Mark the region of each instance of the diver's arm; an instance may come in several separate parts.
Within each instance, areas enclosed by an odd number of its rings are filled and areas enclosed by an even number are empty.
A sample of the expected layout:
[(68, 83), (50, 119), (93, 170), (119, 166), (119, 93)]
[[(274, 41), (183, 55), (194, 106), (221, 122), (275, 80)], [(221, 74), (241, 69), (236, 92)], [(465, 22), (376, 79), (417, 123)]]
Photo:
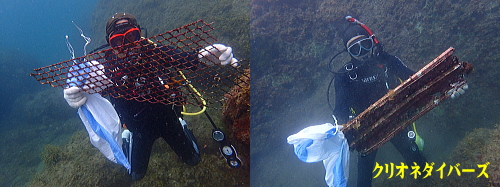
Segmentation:
[[(196, 57), (196, 52), (184, 52), (178, 49), (171, 46), (162, 46), (159, 48), (154, 50), (154, 53), (160, 53), (159, 57), (160, 57), (159, 61), (162, 63), (169, 63), (173, 66), (177, 67), (180, 69), (188, 69), (195, 70), (197, 65), (201, 63)], [(158, 59), (158, 57), (154, 55), (150, 54), (147, 55), (151, 55), (153, 59)]]
[(404, 80), (408, 79), (409, 77), (415, 73), (416, 72), (412, 70), (407, 67), (398, 57), (390, 55), (388, 58), (389, 63), (389, 66), (396, 75), (398, 77)]
[[(214, 64), (228, 65), (229, 64), (235, 67), (239, 65), (237, 59), (233, 57), (232, 48), (221, 44), (213, 44), (202, 49), (196, 52), (183, 52), (171, 46), (163, 46), (159, 49), (163, 51), (162, 59), (167, 59), (171, 58), (172, 62), (171, 62), (174, 66), (179, 65), (183, 66), (187, 68), (194, 68), (198, 64), (203, 63), (207, 65), (216, 65)], [(196, 56), (199, 58), (192, 58)]]
[(349, 115), (351, 114), (349, 108), (349, 104), (350, 100), (349, 95), (345, 81), (341, 78), (344, 75), (336, 75), (335, 82), (334, 81), (335, 89), (335, 108), (333, 112), (334, 115), (337, 120), (338, 125), (346, 124), (349, 120)]

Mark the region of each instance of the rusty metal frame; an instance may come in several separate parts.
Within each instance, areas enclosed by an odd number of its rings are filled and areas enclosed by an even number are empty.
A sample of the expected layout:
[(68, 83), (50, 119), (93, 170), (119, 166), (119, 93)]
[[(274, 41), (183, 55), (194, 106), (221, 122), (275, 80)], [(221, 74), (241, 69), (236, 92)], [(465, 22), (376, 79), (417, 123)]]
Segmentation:
[(465, 75), (472, 71), (472, 64), (465, 62), (460, 62), (457, 57), (451, 55), (456, 50), (451, 47), (413, 75), (399, 86), (389, 92), (355, 118), (347, 123), (342, 130), (348, 140), (351, 149), (356, 149), (362, 154), (368, 154), (389, 141), (393, 137), (409, 125), (451, 96), (448, 91), (452, 89), (456, 89), (466, 84)]
[[(234, 67), (230, 65), (218, 65), (208, 58), (199, 59), (200, 49), (213, 44), (217, 40), (209, 34), (215, 29), (210, 25), (200, 20), (170, 31), (121, 46), (96, 52), (88, 55), (36, 69), (30, 75), (34, 77), (42, 84), (48, 84), (54, 87), (62, 87), (77, 86), (90, 94), (94, 93), (143, 102), (183, 105), (189, 104), (198, 106), (202, 105), (214, 107), (220, 107), (224, 102), (226, 94), (232, 94), (230, 91), (233, 86), (238, 86), (240, 82), (249, 80), (249, 74), (244, 72), (249, 66), (248, 61), (240, 61), (238, 66)], [(193, 85), (206, 103), (200, 101), (199, 95), (188, 86)], [(76, 82), (66, 81), (72, 78), (77, 78)], [(102, 81), (104, 75), (107, 80)]]

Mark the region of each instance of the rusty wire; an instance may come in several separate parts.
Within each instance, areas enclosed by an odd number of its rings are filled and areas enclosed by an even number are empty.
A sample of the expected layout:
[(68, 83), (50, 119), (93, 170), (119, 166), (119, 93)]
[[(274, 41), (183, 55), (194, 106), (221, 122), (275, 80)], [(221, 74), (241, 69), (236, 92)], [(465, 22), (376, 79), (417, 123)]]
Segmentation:
[(77, 86), (89, 94), (98, 93), (104, 96), (108, 95), (113, 97), (144, 102), (183, 105), (189, 104), (199, 106), (203, 105), (196, 93), (187, 85), (191, 84), (202, 96), (208, 107), (216, 103), (223, 104), (225, 94), (235, 94), (230, 92), (232, 87), (247, 84), (238, 84), (249, 79), (249, 74), (245, 74), (244, 70), (248, 68), (248, 62), (240, 62), (239, 66), (224, 65), (216, 64), (208, 58), (198, 59), (199, 50), (214, 43), (217, 40), (208, 33), (214, 29), (211, 25), (200, 20), (168, 32), (121, 46), (104, 50), (84, 56), (36, 69), (30, 75), (34, 77), (42, 84), (48, 84), (54, 87), (64, 87)]
[(355, 118), (349, 121), (342, 130), (348, 140), (351, 149), (355, 149), (362, 154), (368, 154), (386, 143), (412, 123), (440, 104), (446, 99), (450, 97), (449, 90), (457, 88), (467, 83), (464, 77), (472, 71), (472, 64), (459, 61), (457, 57), (451, 54), (456, 50), (451, 47), (394, 89), (390, 91), (360, 114)]

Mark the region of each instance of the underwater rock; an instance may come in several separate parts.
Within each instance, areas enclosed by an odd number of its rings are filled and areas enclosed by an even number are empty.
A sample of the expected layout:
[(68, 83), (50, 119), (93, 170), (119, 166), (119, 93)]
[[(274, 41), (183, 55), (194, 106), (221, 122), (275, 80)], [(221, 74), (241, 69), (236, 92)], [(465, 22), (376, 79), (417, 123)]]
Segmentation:
[[(460, 141), (452, 152), (446, 164), (449, 165), (459, 163), (459, 169), (475, 169), (475, 173), (466, 173), (462, 172), (461, 176), (457, 176), (457, 173), (452, 173), (450, 176), (442, 179), (452, 186), (500, 186), (500, 160), (498, 155), (500, 155), (500, 126), (496, 124), (494, 129), (486, 128), (478, 128), (471, 131)], [(487, 167), (485, 171), (489, 178), (482, 176), (478, 177), (482, 170), (478, 165), (484, 165), (487, 164)], [(446, 168), (446, 172), (448, 172), (448, 165)]]
[(131, 181), (127, 175), (127, 171), (119, 165), (113, 163), (109, 161), (95, 148), (89, 143), (89, 138), (85, 131), (78, 131), (71, 137), (71, 141), (67, 144), (61, 146), (47, 145), (42, 155), (43, 160), (45, 165), (43, 170), (35, 174), (35, 175), (30, 182), (30, 186), (130, 186)]
[(245, 75), (240, 78), (241, 82), (237, 85), (236, 85), (231, 89), (230, 94), (225, 95), (227, 100), (223, 108), (223, 112), (224, 120), (228, 125), (231, 132), (231, 137), (237, 140), (246, 145), (250, 145), (250, 98), (249, 69), (245, 69)]
[(44, 151), (42, 152), (42, 156), (43, 162), (46, 167), (51, 167), (55, 166), (58, 162), (63, 160), (66, 159), (66, 158), (68, 154), (65, 152), (58, 146), (48, 144), (44, 146)]
[(488, 130), (491, 136), (491, 139), (485, 143), (485, 145), (478, 156), (479, 161), (477, 162), (480, 164), (490, 163), (487, 168), (487, 172), (489, 175), (490, 180), (489, 181), (491, 186), (500, 186), (500, 125), (496, 124), (498, 125), (495, 125), (496, 128), (492, 130)]
[[(202, 161), (197, 165), (193, 167), (187, 165), (175, 154), (164, 140), (160, 139), (154, 143), (146, 176), (141, 180), (132, 182), (125, 168), (106, 159), (98, 150), (90, 144), (88, 134), (84, 131), (78, 131), (71, 137), (71, 141), (65, 145), (59, 146), (47, 145), (43, 154), (45, 166), (42, 171), (40, 171), (30, 180), (30, 186), (205, 186), (216, 183), (220, 186), (249, 186), (249, 171), (240, 169), (233, 169), (227, 166), (225, 160), (221, 158), (220, 154), (216, 148), (210, 144), (200, 147), (202, 154)], [(199, 142), (204, 143), (213, 141), (207, 136), (200, 136)]]
[(242, 169), (249, 171), (250, 167), (248, 167), (250, 162), (250, 79), (250, 70), (246, 68), (245, 74), (240, 77), (240, 82), (231, 89), (230, 94), (225, 94), (226, 102), (223, 107), (222, 113), (223, 115), (223, 119), (228, 126), (230, 133), (230, 139), (238, 141), (233, 145), (237, 148), (239, 157), (243, 163)]

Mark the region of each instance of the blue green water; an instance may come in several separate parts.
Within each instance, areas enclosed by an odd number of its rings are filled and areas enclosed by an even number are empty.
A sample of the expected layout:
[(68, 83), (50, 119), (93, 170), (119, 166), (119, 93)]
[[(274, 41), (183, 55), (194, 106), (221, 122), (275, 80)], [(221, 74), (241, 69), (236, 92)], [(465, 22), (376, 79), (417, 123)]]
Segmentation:
[(64, 123), (75, 113), (65, 108), (61, 90), (57, 89), (49, 90), (51, 86), (41, 85), (33, 78), (29, 76), (32, 69), (45, 66), (69, 59), (70, 55), (65, 43), (65, 35), (69, 35), (71, 41), (75, 48), (77, 55), (83, 55), (83, 48), (84, 41), (80, 36), (72, 21), (79, 25), (82, 29), (90, 32), (85, 33), (92, 38), (92, 33), (89, 29), (90, 17), (97, 0), (81, 1), (51, 0), (45, 1), (35, 1), (23, 0), (13, 1), (1, 0), (0, 5), (0, 63), (0, 133), (1, 137), (0, 160), (0, 186), (25, 186), (36, 171), (40, 170), (41, 162), (40, 155), (44, 145), (50, 143), (57, 144), (69, 136), (68, 132), (73, 132), (77, 126), (70, 126)]
[[(222, 43), (232, 46), (238, 59), (248, 59), (248, 1), (243, 0), (210, 2), (206, 1), (163, 1), (159, 0), (143, 1), (100, 0), (82, 1), (2, 1), (0, 5), (0, 69), (0, 146), (0, 186), (26, 186), (30, 184), (35, 186), (44, 185), (53, 186), (71, 184), (66, 186), (108, 186), (112, 183), (116, 186), (130, 185), (130, 178), (123, 169), (104, 158), (89, 142), (88, 137), (75, 109), (69, 107), (63, 97), (61, 88), (53, 88), (47, 85), (41, 85), (29, 74), (33, 69), (68, 60), (70, 55), (65, 43), (65, 35), (69, 36), (70, 41), (74, 48), (76, 57), (82, 56), (84, 41), (72, 20), (82, 28), (86, 35), (94, 40), (89, 46), (90, 50), (104, 43), (104, 25), (109, 17), (118, 12), (125, 12), (133, 14), (143, 28), (147, 28), (149, 37), (201, 19), (211, 22), (217, 22), (217, 31), (213, 34)], [(151, 158), (151, 164), (146, 178), (133, 184), (140, 186), (155, 184), (159, 186), (171, 186), (165, 184), (203, 184), (214, 180), (224, 186), (232, 184), (248, 184), (248, 169), (233, 170), (228, 167), (210, 136), (212, 129), (205, 116), (188, 118), (188, 124), (193, 124), (193, 131), (203, 148), (203, 162), (196, 167), (186, 167), (184, 163), (178, 161), (177, 155), (163, 142), (155, 145)], [(45, 158), (56, 158), (57, 168), (49, 168)], [(214, 111), (214, 121), (222, 126), (219, 115), (220, 111)], [(108, 169), (115, 169), (116, 175), (108, 176)], [(67, 159), (63, 163), (59, 156), (64, 153)], [(75, 135), (72, 142), (70, 135)]]
[[(498, 128), (494, 125), (500, 123), (498, 94), (500, 85), (498, 80), (500, 56), (498, 46), (499, 38), (500, 4), (496, 1), (487, 0), (473, 1), (458, 0), (454, 1), (373, 1), (366, 0), (337, 1), (320, 0), (316, 1), (252, 1), (252, 58), (251, 133), (252, 161), (251, 180), (252, 186), (326, 186), (324, 179), (325, 172), (322, 163), (303, 163), (295, 156), (292, 145), (287, 144), (286, 138), (309, 126), (333, 122), (326, 98), (328, 84), (333, 74), (328, 71), (328, 63), (335, 54), (344, 49), (341, 37), (346, 24), (345, 16), (350, 15), (360, 20), (370, 27), (377, 37), (385, 46), (386, 51), (399, 57), (412, 70), (418, 70), (451, 46), (456, 48), (455, 54), (460, 60), (473, 63), (475, 70), (467, 77), (470, 89), (458, 99), (449, 99), (417, 121), (418, 134), (425, 140), (424, 154), (430, 162), (455, 164), (457, 157), (462, 158), (467, 154), (452, 152), (461, 147), (456, 147), (474, 128)], [(464, 174), (460, 177), (442, 180), (435, 176), (429, 181), (390, 179), (379, 177), (372, 182), (373, 186), (468, 186), (480, 180), (473, 175)], [(383, 163), (398, 163), (404, 161), (398, 151), (389, 143), (379, 149), (376, 161)], [(349, 186), (356, 186), (356, 151), (351, 153)], [(337, 62), (338, 68), (349, 59)], [(483, 154), (475, 149), (474, 155)], [(478, 160), (471, 164), (481, 164)]]
[[(251, 33), (252, 85), (252, 132), (252, 169), (251, 178), (252, 186), (324, 186), (324, 169), (321, 163), (306, 164), (296, 158), (291, 145), (286, 144), (287, 137), (308, 126), (331, 122), (331, 113), (326, 103), (326, 88), (331, 76), (326, 69), (329, 60), (334, 53), (342, 49), (339, 36), (344, 16), (352, 15), (366, 23), (386, 45), (387, 51), (399, 57), (413, 70), (417, 70), (450, 46), (457, 48), (456, 54), (460, 59), (474, 64), (475, 70), (469, 77), (470, 89), (458, 99), (445, 102), (418, 122), (419, 134), (426, 141), (424, 154), (433, 162), (446, 162), (456, 145), (474, 128), (491, 128), (500, 123), (498, 94), (500, 90), (498, 78), (500, 55), (498, 46), (500, 42), (499, 29), (500, 15), (498, 2), (490, 0), (470, 1), (463, 0), (445, 1), (370, 1), (366, 0), (344, 1), (266, 1), (252, 1)], [(60, 0), (38, 1), (12, 1), (2, 0), (0, 8), (0, 125), (0, 186), (26, 186), (34, 174), (42, 169), (40, 154), (46, 144), (63, 144), (69, 134), (83, 128), (73, 112), (63, 100), (61, 90), (38, 84), (29, 74), (33, 69), (69, 59), (70, 55), (64, 42), (64, 36), (68, 34), (78, 57), (83, 54), (82, 47), (84, 43), (72, 21), (76, 23), (92, 38), (95, 34), (90, 25), (96, 0), (86, 1), (66, 1)], [(122, 8), (123, 4), (108, 3), (114, 7), (99, 7), (107, 11), (98, 23), (102, 22), (116, 10), (133, 10), (151, 29), (150, 35), (163, 32), (165, 27), (174, 28), (173, 24), (157, 26), (159, 21), (172, 21), (179, 12), (174, 6), (156, 6), (163, 3), (157, 0), (157, 4), (145, 2), (144, 9)], [(379, 150), (377, 158), (380, 163), (399, 162), (403, 159), (389, 143)], [(354, 151), (351, 163), (350, 185), (354, 184), (356, 176), (356, 160)], [(373, 183), (380, 186), (401, 186), (396, 180), (377, 180)], [(153, 8), (158, 16), (149, 18), (143, 10)], [(207, 10), (217, 17), (224, 9)], [(205, 15), (189, 17), (191, 21), (203, 18), (207, 13), (201, 12)], [(183, 5), (182, 10), (189, 10), (197, 6)], [(445, 180), (438, 180), (436, 184), (446, 186)], [(176, 21), (179, 26), (187, 21)]]
[[(0, 11), (0, 21), (3, 25), (0, 29), (0, 34), (2, 44), (0, 50), (5, 51), (16, 51), (27, 56), (33, 57), (37, 59), (36, 65), (49, 65), (55, 62), (65, 60), (69, 57), (64, 40), (65, 35), (69, 35), (75, 47), (80, 46), (85, 42), (79, 38), (79, 33), (73, 25), (72, 20), (84, 30), (89, 30), (90, 19), (91, 14), (97, 0), (83, 1), (66, 1), (60, 0), (38, 1), (8, 1), (4, 0), (1, 4)], [(87, 34), (92, 34), (88, 31)]]
[[(32, 93), (38, 89), (43, 88), (32, 78), (28, 76), (32, 69), (49, 65), (58, 62), (66, 60), (71, 57), (65, 43), (65, 35), (69, 35), (71, 41), (75, 48), (76, 55), (83, 55), (83, 48), (84, 40), (80, 36), (72, 21), (79, 25), (84, 30), (89, 31), (90, 16), (97, 0), (85, 1), (74, 1), (52, 0), (50, 1), (2, 1), (0, 8), (0, 23), (3, 25), (0, 28), (0, 80), (2, 83), (0, 90), (0, 97), (3, 98), (0, 104), (0, 116), (6, 116), (11, 110), (13, 101), (23, 94), (28, 93)], [(86, 32), (88, 36), (92, 37), (92, 32)], [(7, 117), (2, 117), (1, 121), (5, 121)]]

